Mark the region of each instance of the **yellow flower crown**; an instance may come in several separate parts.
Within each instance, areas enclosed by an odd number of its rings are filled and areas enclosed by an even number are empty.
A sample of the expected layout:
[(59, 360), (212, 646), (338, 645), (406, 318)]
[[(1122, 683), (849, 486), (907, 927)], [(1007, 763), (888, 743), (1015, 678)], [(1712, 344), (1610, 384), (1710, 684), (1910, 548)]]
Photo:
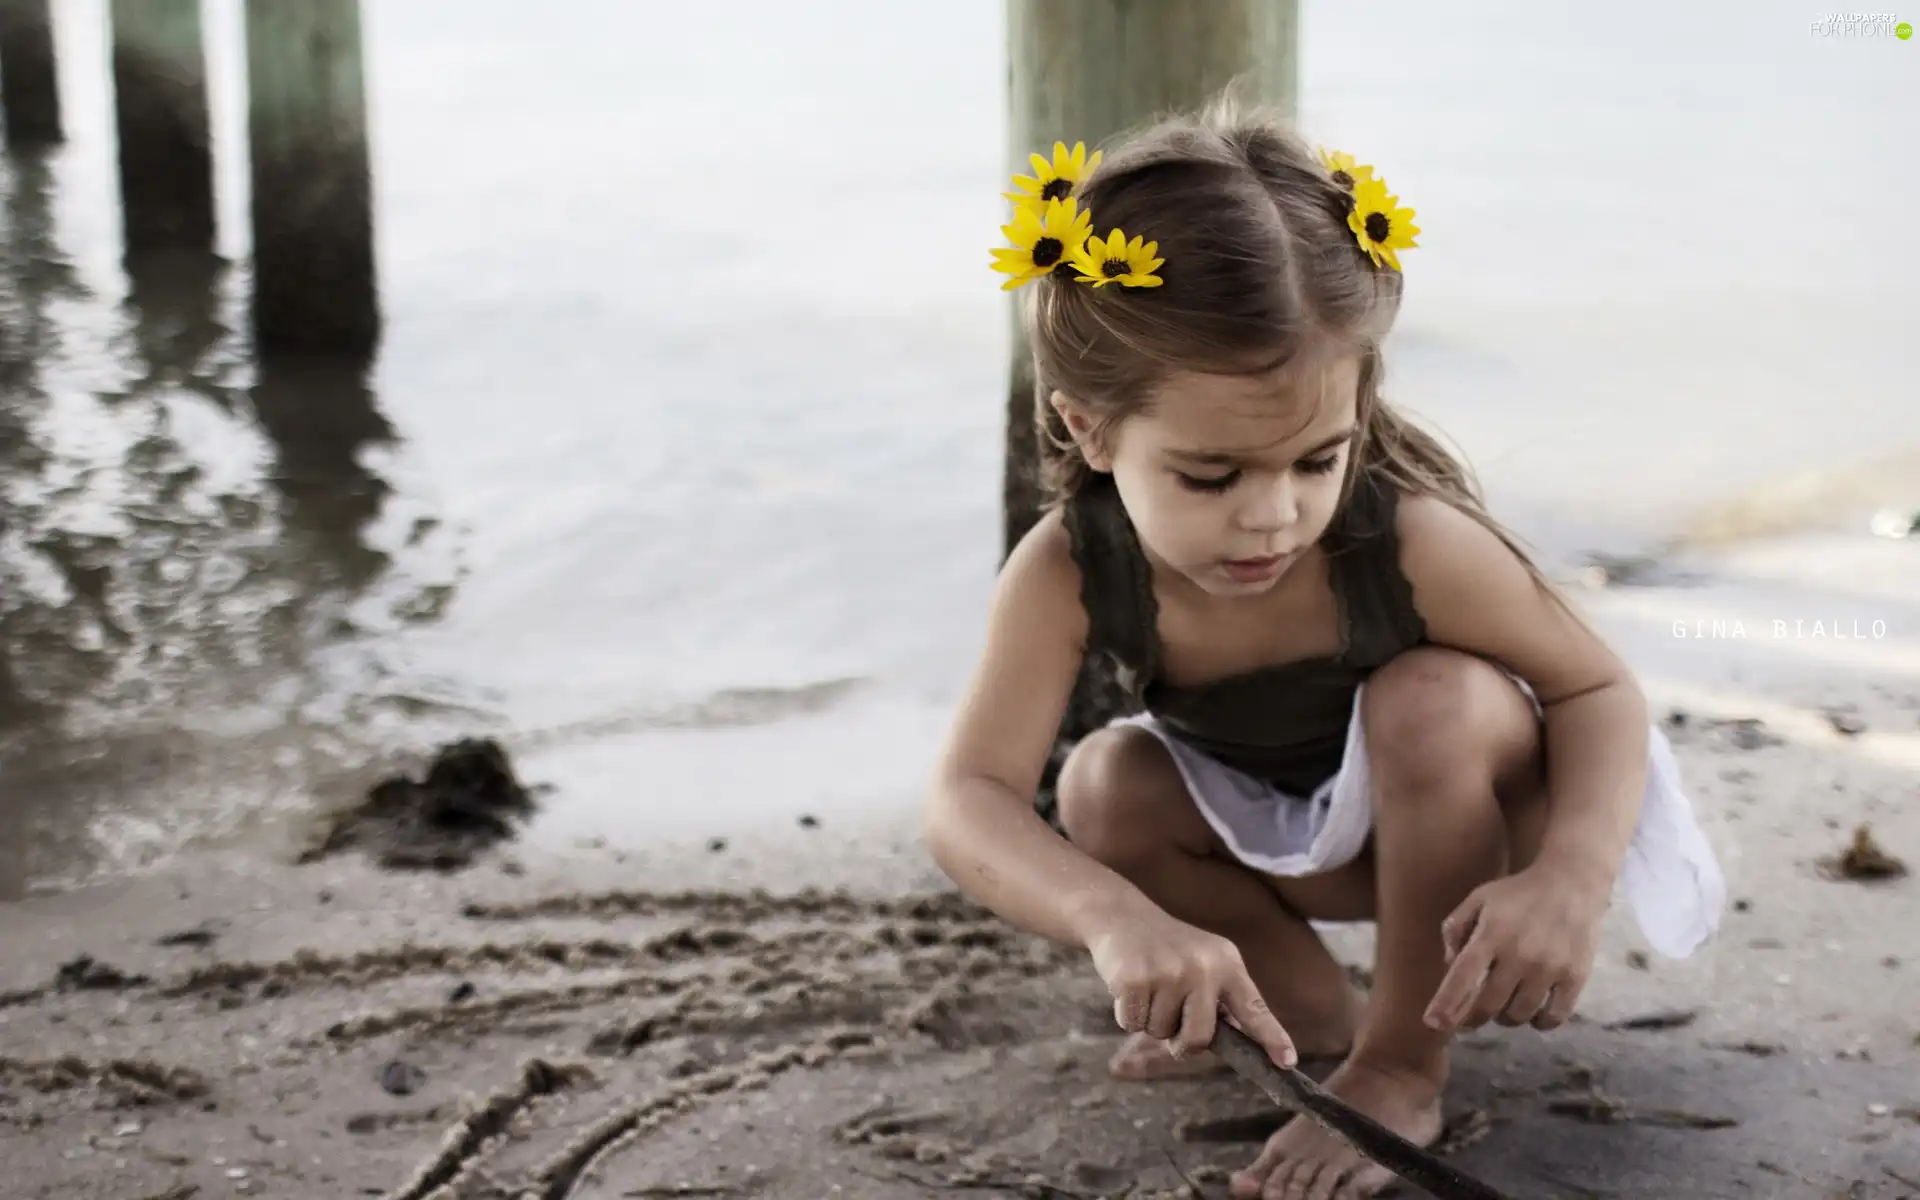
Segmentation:
[[(1157, 256), (1157, 242), (1145, 242), (1137, 235), (1129, 239), (1120, 228), (1111, 229), (1104, 238), (1092, 232), (1090, 211), (1079, 209), (1078, 188), (1103, 159), (1100, 150), (1088, 155), (1084, 143), (1076, 143), (1070, 151), (1062, 141), (1054, 143), (1052, 160), (1036, 153), (1030, 156), (1034, 176), (1014, 175), (1017, 191), (1002, 194), (1014, 203), (1013, 221), (1001, 229), (1011, 246), (993, 249), (992, 269), (1009, 276), (1001, 290), (1013, 290), (1064, 269), (1076, 271), (1075, 281), (1101, 287), (1114, 283), (1129, 287), (1160, 287), (1164, 281), (1154, 272), (1166, 261)], [(1359, 246), (1376, 265), (1400, 271), (1399, 250), (1417, 247), (1413, 210), (1401, 207), (1371, 166), (1357, 163), (1351, 154), (1320, 150), (1320, 159), (1334, 182), (1353, 197), (1347, 222)]]

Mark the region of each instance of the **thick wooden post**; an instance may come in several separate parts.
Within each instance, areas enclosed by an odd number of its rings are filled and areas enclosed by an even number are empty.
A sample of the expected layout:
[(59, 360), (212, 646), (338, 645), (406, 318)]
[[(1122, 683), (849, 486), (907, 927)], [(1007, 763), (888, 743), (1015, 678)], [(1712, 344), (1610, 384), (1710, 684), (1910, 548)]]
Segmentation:
[[(1089, 147), (1171, 112), (1197, 109), (1230, 86), (1248, 102), (1271, 105), (1291, 114), (1297, 107), (1297, 0), (1007, 0), (1010, 71), (1009, 173), (1031, 174), (1028, 156), (1035, 151), (1050, 156), (1053, 143), (1085, 142)], [(1016, 292), (1003, 499), (1005, 522), (1003, 552), (1008, 553), (1038, 518), (1043, 497), (1038, 485), (1033, 363), (1018, 309), (1023, 293)]]
[(63, 138), (49, 0), (0, 0), (0, 109), (4, 109), (6, 143), (9, 149), (32, 149), (58, 144)]
[(215, 227), (212, 160), (199, 0), (112, 0), (113, 70), (125, 247), (129, 259), (157, 250), (212, 251)]
[(378, 344), (380, 325), (373, 247), (372, 202), (358, 0), (246, 0), (254, 267), (253, 326), (258, 351), (368, 354)]
[[(1029, 154), (1050, 154), (1054, 142), (1097, 144), (1172, 112), (1196, 110), (1230, 87), (1246, 102), (1273, 106), (1289, 114), (1297, 111), (1298, 16), (1297, 0), (1007, 0), (1010, 73), (1008, 162), (1010, 171), (1030, 175)], [(1003, 487), (1003, 557), (1037, 522), (1045, 498), (1039, 484), (1036, 382), (1030, 347), (1019, 313), (1024, 293), (1015, 292), (1013, 307), (1013, 346), (1007, 406)], [(1089, 663), (1076, 688), (1039, 801), (1042, 811), (1052, 815), (1052, 784), (1067, 747), (1120, 711), (1123, 694), (1097, 665)]]

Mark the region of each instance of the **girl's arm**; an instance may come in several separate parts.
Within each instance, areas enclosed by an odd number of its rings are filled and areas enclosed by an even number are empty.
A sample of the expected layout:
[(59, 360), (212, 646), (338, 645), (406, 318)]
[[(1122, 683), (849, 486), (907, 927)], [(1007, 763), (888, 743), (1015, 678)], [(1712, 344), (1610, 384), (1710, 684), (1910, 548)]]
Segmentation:
[(981, 659), (963, 697), (939, 759), (924, 813), (925, 837), (934, 859), (966, 894), (1021, 928), (1059, 943), (1085, 946), (1094, 929), (1094, 915), (1146, 899), (1131, 883), (1061, 838), (1036, 813), (1033, 801), (1080, 668), (1088, 625), (1080, 598), (1080, 578), (1059, 513), (1044, 518), (1015, 549), (1001, 571), (994, 594)]

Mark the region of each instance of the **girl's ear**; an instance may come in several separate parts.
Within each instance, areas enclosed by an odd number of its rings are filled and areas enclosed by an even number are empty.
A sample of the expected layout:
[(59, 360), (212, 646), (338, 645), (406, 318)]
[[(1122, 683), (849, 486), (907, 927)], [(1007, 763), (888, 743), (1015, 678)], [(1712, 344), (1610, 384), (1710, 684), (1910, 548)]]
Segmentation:
[(1106, 440), (1091, 414), (1078, 402), (1062, 391), (1054, 390), (1050, 395), (1050, 403), (1061, 418), (1068, 432), (1075, 442), (1088, 466), (1098, 472), (1109, 472), (1112, 468), (1112, 458), (1105, 444)]

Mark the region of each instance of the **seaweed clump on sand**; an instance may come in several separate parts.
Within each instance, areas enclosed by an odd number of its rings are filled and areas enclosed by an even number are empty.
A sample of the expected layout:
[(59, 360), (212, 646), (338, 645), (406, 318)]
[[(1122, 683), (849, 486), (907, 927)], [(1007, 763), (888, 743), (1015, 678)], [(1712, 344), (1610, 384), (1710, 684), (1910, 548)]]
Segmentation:
[(362, 804), (332, 816), (316, 842), (298, 861), (308, 863), (350, 850), (361, 850), (384, 869), (453, 871), (469, 866), (489, 849), (516, 836), (516, 823), (532, 815), (536, 807), (532, 793), (517, 780), (505, 750), (492, 739), (463, 739), (438, 749), (420, 781), (401, 773), (375, 783)]
[(1909, 871), (1907, 864), (1884, 849), (1873, 836), (1869, 824), (1858, 825), (1844, 851), (1819, 861), (1820, 871), (1829, 879), (1874, 882), (1903, 878)]

